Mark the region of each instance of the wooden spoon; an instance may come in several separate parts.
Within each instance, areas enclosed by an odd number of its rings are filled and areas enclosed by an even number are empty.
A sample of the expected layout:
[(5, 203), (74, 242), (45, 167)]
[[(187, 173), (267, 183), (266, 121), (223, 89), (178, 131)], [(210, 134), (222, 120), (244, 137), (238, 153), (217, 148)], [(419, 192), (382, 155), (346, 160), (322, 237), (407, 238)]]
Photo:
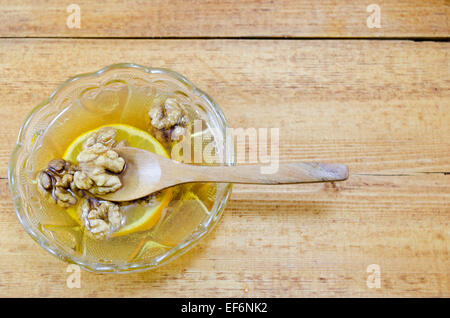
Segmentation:
[(115, 192), (99, 196), (100, 198), (112, 201), (127, 201), (137, 199), (174, 185), (192, 182), (213, 182), (263, 184), (285, 184), (342, 181), (348, 178), (348, 167), (342, 164), (310, 163), (297, 162), (284, 164), (280, 164), (277, 172), (272, 174), (262, 174), (260, 170), (261, 165), (221, 166), (204, 166), (183, 164), (141, 149), (130, 147), (121, 147), (116, 150), (126, 162), (126, 167), (121, 174), (122, 187)]

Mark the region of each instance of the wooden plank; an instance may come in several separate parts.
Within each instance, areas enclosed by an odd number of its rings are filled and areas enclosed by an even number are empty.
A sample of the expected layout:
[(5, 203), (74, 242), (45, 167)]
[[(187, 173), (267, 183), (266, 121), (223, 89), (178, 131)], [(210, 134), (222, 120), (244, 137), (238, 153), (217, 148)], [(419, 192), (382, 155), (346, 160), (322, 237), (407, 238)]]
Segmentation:
[[(311, 194), (307, 192), (298, 193), (296, 201), (279, 200), (275, 197), (261, 196), (261, 200), (239, 200), (240, 187), (235, 188), (238, 199), (233, 195), (222, 220), (213, 232), (194, 249), (176, 261), (156, 271), (137, 274), (105, 276), (85, 272), (81, 274), (81, 289), (69, 289), (66, 285), (66, 265), (37, 246), (22, 229), (13, 212), (9, 197), (2, 192), (0, 211), (0, 225), (5, 238), (0, 245), (2, 256), (0, 260), (0, 296), (57, 296), (78, 297), (82, 296), (165, 297), (241, 297), (364, 296), (433, 296), (448, 297), (450, 293), (448, 245), (449, 235), (448, 201), (449, 185), (446, 176), (407, 177), (407, 185), (402, 185), (401, 190), (421, 198), (417, 200), (390, 193), (391, 187), (379, 187), (379, 183), (391, 183), (394, 177), (372, 177), (363, 181), (371, 193), (350, 196), (346, 188), (338, 192), (329, 189)], [(382, 287), (378, 289), (366, 288), (367, 266), (374, 263), (381, 266)], [(434, 183), (440, 183), (442, 193), (425, 196), (420, 188), (412, 186), (417, 181), (423, 186), (437, 188)], [(345, 188), (356, 187), (360, 181), (352, 176)], [(0, 180), (1, 189), (7, 188), (6, 180)], [(37, 285), (36, 279), (46, 279)]]
[[(450, 204), (450, 140), (450, 88), (448, 59), (449, 43), (397, 41), (273, 41), (129, 40), (76, 40), (2, 39), (0, 43), (0, 94), (2, 98), (0, 160), (0, 226), (4, 239), (0, 241), (0, 295), (5, 296), (186, 296), (259, 297), (290, 296), (450, 296), (449, 220)], [(21, 122), (33, 106), (50, 94), (59, 82), (72, 75), (95, 70), (105, 65), (125, 61), (170, 68), (185, 75), (212, 95), (221, 106), (232, 127), (280, 127), (280, 153), (282, 161), (305, 160), (335, 161), (350, 164), (351, 177), (345, 183), (271, 187), (236, 185), (222, 220), (208, 238), (178, 260), (156, 271), (122, 276), (105, 276), (82, 272), (82, 289), (69, 289), (66, 285), (66, 265), (37, 246), (27, 235), (15, 217), (6, 178), (6, 164)], [(380, 264), (382, 284), (381, 289), (368, 289), (366, 267), (371, 264)]]
[(262, 0), (216, 1), (206, 0), (184, 1), (168, 1), (164, 0), (148, 1), (135, 0), (131, 1), (112, 0), (108, 1), (94, 1), (82, 0), (76, 1), (81, 13), (80, 28), (69, 28), (66, 24), (69, 14), (66, 8), (73, 2), (68, 2), (40, 0), (36, 1), (22, 0), (2, 0), (0, 6), (0, 36), (7, 37), (177, 37), (408, 37), (423, 37), (444, 38), (449, 36), (449, 23), (450, 9), (449, 2), (445, 0), (422, 1), (418, 0), (386, 0), (375, 2), (380, 8), (380, 28), (368, 28), (367, 19), (375, 12), (366, 10), (374, 1), (347, 0), (343, 1), (326, 0), (322, 1), (296, 0), (266, 1)]
[(60, 82), (78, 73), (94, 71), (108, 64), (126, 61), (171, 68), (185, 75), (216, 99), (233, 127), (280, 127), (280, 160), (326, 160), (349, 163), (353, 173), (373, 173), (384, 174), (449, 171), (450, 116), (449, 105), (450, 88), (448, 57), (449, 43), (398, 41), (238, 41), (197, 41), (175, 40), (171, 41), (73, 40), (1, 40), (0, 57), (3, 66), (0, 87), (4, 110), (1, 115), (5, 123), (2, 129), (3, 142), (0, 151), (0, 177), (6, 177), (6, 164), (20, 125), (32, 108), (50, 95)]

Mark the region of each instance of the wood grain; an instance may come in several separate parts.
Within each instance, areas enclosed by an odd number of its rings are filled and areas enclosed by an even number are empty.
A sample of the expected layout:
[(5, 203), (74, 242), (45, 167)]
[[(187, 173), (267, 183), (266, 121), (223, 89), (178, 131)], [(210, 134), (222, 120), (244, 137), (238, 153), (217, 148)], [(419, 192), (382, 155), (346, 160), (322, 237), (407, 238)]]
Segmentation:
[[(1, 39), (0, 44), (0, 93), (1, 97), (0, 191), (0, 296), (134, 296), (138, 297), (191, 296), (253, 297), (346, 296), (450, 296), (449, 224), (450, 220), (450, 86), (448, 58), (450, 43), (399, 41), (321, 41), (165, 40), (91, 40)], [(96, 70), (105, 65), (125, 61), (170, 68), (182, 73), (213, 96), (222, 108), (232, 127), (280, 127), (280, 154), (282, 163), (298, 160), (339, 162), (349, 164), (350, 178), (342, 183), (276, 186), (236, 185), (222, 220), (212, 233), (194, 249), (166, 267), (150, 272), (121, 276), (99, 275), (83, 272), (81, 289), (69, 289), (66, 285), (66, 265), (40, 248), (29, 238), (15, 217), (7, 183), (7, 161), (21, 123), (33, 106), (48, 96), (58, 83), (75, 74)], [(381, 289), (368, 289), (366, 267), (371, 264), (379, 264), (381, 268)]]
[[(335, 1), (285, 0), (277, 1), (255, 0), (232, 0), (218, 1), (204, 0), (186, 1), (182, 0), (170, 1), (163, 0), (145, 1), (140, 0), (124, 1), (119, 0), (99, 1), (80, 0), (76, 1), (42, 0), (35, 1), (23, 0), (1, 0), (0, 5), (0, 36), (8, 37), (200, 37), (423, 37), (444, 38), (449, 36), (449, 26), (450, 6), (448, 0), (394, 0), (372, 1), (347, 0)], [(76, 3), (81, 9), (81, 28), (70, 29), (65, 25), (69, 14), (66, 10), (71, 3)], [(367, 7), (373, 3), (379, 4), (381, 11), (381, 28), (368, 28), (366, 21), (373, 12), (367, 12)]]

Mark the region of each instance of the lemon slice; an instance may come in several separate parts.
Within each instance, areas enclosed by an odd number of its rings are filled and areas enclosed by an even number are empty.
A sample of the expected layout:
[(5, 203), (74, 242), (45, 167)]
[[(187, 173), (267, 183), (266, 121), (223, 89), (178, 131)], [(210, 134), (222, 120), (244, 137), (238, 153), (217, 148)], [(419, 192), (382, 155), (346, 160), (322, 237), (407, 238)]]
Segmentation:
[(81, 152), (83, 143), (87, 140), (90, 135), (104, 127), (108, 127), (115, 128), (117, 133), (116, 134), (115, 141), (127, 140), (130, 147), (134, 147), (146, 150), (168, 158), (170, 158), (163, 146), (150, 134), (144, 131), (129, 125), (123, 124), (112, 124), (108, 125), (104, 125), (89, 131), (77, 137), (69, 146), (66, 150), (63, 156), (63, 159), (74, 162), (76, 162), (77, 155)]
[(115, 237), (129, 234), (134, 232), (143, 231), (147, 230), (151, 228), (158, 222), (161, 217), (163, 209), (167, 207), (172, 197), (173, 188), (170, 188), (162, 191), (157, 197), (158, 203), (148, 207), (142, 207), (138, 206), (133, 208), (133, 212), (134, 216), (131, 220), (127, 220), (126, 224), (117, 231), (112, 234), (111, 237)]
[[(116, 128), (116, 134), (115, 141), (127, 140), (129, 146), (146, 150), (168, 158), (170, 158), (163, 146), (152, 136), (146, 132), (129, 125), (121, 124), (111, 124), (98, 127), (83, 134), (76, 138), (69, 146), (63, 155), (63, 159), (72, 162), (77, 162), (76, 158), (81, 151), (83, 143), (87, 140), (90, 135), (95, 132), (104, 127)], [(157, 223), (161, 216), (162, 211), (169, 203), (171, 199), (173, 190), (170, 188), (160, 192), (156, 199), (158, 202), (152, 206), (144, 207), (136, 207), (136, 209), (141, 209), (132, 214), (138, 217), (133, 217), (132, 220), (126, 222), (125, 225), (112, 235), (112, 237), (126, 235), (137, 231), (141, 231), (149, 229)], [(77, 207), (71, 207), (66, 210), (68, 214), (80, 224)]]

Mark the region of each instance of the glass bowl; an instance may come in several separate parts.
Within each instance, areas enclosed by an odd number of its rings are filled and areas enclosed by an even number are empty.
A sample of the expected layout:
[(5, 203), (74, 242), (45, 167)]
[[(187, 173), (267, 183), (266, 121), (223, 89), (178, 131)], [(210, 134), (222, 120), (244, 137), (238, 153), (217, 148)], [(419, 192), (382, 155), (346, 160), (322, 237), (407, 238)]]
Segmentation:
[[(34, 108), (23, 123), (20, 130), (15, 148), (10, 156), (8, 177), (17, 216), (23, 227), (39, 245), (52, 254), (69, 263), (77, 264), (85, 270), (108, 273), (122, 273), (152, 269), (178, 257), (190, 249), (213, 228), (220, 218), (231, 191), (231, 184), (218, 184), (214, 201), (208, 213), (198, 224), (196, 228), (176, 244), (149, 257), (117, 262), (89, 255), (78, 240), (76, 230), (63, 224), (55, 225), (50, 231), (41, 210), (36, 206), (35, 181), (37, 170), (44, 167), (37, 167), (32, 158), (39, 152), (45, 155), (45, 151), (40, 145), (47, 130), (75, 104), (81, 104), (89, 111), (94, 98), (102, 113), (99, 119), (107, 117), (111, 107), (129, 102), (134, 90), (151, 93), (157, 90), (167, 90), (183, 99), (197, 116), (206, 120), (213, 129), (217, 150), (222, 153), (220, 165), (234, 165), (233, 141), (228, 139), (226, 132), (228, 125), (222, 111), (212, 98), (198, 88), (183, 76), (171, 70), (159, 68), (150, 68), (128, 63), (108, 66), (96, 72), (76, 76), (65, 81), (53, 92), (49, 98)], [(68, 243), (75, 241), (75, 247)], [(74, 125), (72, 129), (76, 130), (78, 126)]]

